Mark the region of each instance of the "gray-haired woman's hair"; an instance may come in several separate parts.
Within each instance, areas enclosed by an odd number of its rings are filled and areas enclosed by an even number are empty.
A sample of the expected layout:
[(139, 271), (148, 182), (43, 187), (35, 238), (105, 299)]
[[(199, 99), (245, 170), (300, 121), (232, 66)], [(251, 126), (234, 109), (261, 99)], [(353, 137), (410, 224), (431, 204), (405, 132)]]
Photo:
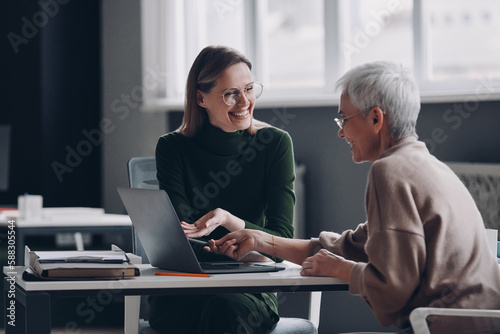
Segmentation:
[[(352, 104), (361, 110), (365, 110), (371, 107), (377, 106), (386, 112), (388, 125), (391, 137), (395, 139), (399, 139), (409, 135), (417, 137), (416, 130), (416, 123), (420, 109), (420, 96), (418, 87), (415, 80), (408, 70), (401, 65), (389, 62), (381, 61), (364, 64), (356, 67), (350, 70), (346, 73), (337, 81), (336, 88), (341, 90), (343, 94), (348, 95)], [(363, 118), (368, 114), (369, 110), (363, 114)]]

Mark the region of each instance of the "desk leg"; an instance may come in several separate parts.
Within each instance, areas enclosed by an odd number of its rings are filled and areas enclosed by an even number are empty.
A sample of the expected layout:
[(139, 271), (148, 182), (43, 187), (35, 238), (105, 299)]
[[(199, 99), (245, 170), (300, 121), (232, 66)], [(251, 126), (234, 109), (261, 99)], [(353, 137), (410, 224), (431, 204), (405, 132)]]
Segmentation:
[(25, 314), (25, 322), (26, 334), (40, 334), (45, 333), (50, 334), (51, 330), (51, 311), (50, 294), (43, 292), (37, 293), (31, 293), (26, 295)]
[(24, 247), (25, 249), (25, 236), (24, 229), (22, 228), (16, 228), (16, 246), (15, 244), (16, 250), (16, 265), (19, 266), (23, 266), (24, 264), (24, 260), (25, 252)]
[(125, 302), (124, 309), (125, 307), (124, 324), (124, 334), (137, 334), (139, 330), (139, 322), (140, 312), (141, 296), (125, 296)]
[(310, 294), (309, 318), (309, 319), (315, 326), (317, 328), (319, 327), (320, 317), (320, 312), (321, 302), (322, 292), (320, 291), (312, 291)]
[(9, 279), (5, 277), (4, 286), (4, 302), (13, 307), (13, 311), (8, 313), (13, 315), (13, 317), (5, 317), (5, 334), (16, 334), (20, 333), (31, 334), (49, 334), (51, 331), (50, 294), (43, 292), (39, 292), (27, 293), (16, 286), (14, 292), (11, 288), (11, 283)]

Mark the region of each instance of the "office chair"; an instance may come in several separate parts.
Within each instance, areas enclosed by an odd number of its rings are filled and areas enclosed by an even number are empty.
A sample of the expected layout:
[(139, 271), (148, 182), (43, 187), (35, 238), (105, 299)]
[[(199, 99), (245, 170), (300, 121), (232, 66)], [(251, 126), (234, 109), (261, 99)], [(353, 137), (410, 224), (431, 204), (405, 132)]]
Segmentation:
[[(431, 334), (427, 323), (426, 318), (431, 315), (440, 316), (453, 316), (482, 317), (493, 317), (500, 318), (500, 310), (472, 309), (441, 308), (420, 307), (413, 310), (410, 314), (410, 323), (414, 334)], [(378, 332), (351, 332), (347, 333), (338, 333), (341, 334), (396, 334), (398, 333)]]
[[(319, 323), (321, 296), (321, 292), (312, 292), (310, 298), (309, 319), (282, 317), (275, 328), (270, 334), (316, 334)], [(159, 333), (150, 327), (147, 318), (149, 305), (146, 296), (126, 296), (125, 303), (125, 329), (131, 333), (148, 334), (157, 334)], [(156, 175), (156, 162), (155, 157), (133, 157), (128, 162), (128, 168), (129, 184), (131, 188), (159, 189), (159, 184)], [(133, 248), (134, 254), (139, 255), (142, 259), (143, 263), (150, 263), (135, 232), (134, 233), (133, 239), (134, 243)]]
[[(159, 189), (159, 183), (156, 176), (156, 161), (154, 157), (134, 157), (129, 160), (127, 165), (128, 169), (129, 183), (130, 188), (155, 189)], [(150, 263), (137, 235), (134, 230), (133, 237), (133, 250), (134, 254), (139, 255), (142, 259), (143, 263)]]
[(500, 318), (500, 310), (472, 309), (436, 308), (421, 307), (413, 310), (410, 315), (410, 322), (415, 334), (430, 334), (430, 333), (426, 319), (429, 315), (445, 316), (486, 317), (491, 317)]

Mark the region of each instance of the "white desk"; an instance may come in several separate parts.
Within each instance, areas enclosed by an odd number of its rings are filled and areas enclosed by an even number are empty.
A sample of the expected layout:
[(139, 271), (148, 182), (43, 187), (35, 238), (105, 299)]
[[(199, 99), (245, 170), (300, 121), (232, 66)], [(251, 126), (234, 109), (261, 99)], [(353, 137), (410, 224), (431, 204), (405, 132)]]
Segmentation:
[[(141, 269), (142, 276), (136, 278), (124, 280), (96, 281), (24, 281), (22, 277), (23, 267), (16, 267), (12, 270), (4, 266), (4, 301), (9, 316), (9, 305), (14, 301), (14, 312), (16, 316), (16, 327), (6, 324), (6, 334), (19, 333), (37, 334), (42, 333), (50, 333), (51, 323), (50, 303), (52, 298), (63, 296), (91, 296), (94, 303), (108, 300), (110, 296), (118, 295), (125, 296), (127, 304), (127, 296), (149, 295), (156, 294), (193, 294), (216, 293), (253, 292), (289, 292), (312, 291), (332, 291), (347, 290), (348, 286), (344, 281), (335, 278), (321, 277), (306, 277), (300, 276), (300, 267), (295, 265), (287, 264), (287, 269), (282, 271), (269, 273), (227, 274), (213, 275), (207, 278), (201, 277), (177, 277), (155, 276), (154, 272), (158, 270), (148, 265), (138, 265)], [(69, 325), (73, 319), (68, 319)], [(12, 277), (16, 280), (14, 285)]]
[(26, 237), (29, 236), (55, 235), (57, 233), (65, 232), (74, 233), (79, 232), (83, 233), (87, 232), (100, 233), (126, 233), (127, 237), (127, 245), (121, 245), (125, 250), (131, 250), (132, 242), (131, 221), (128, 215), (108, 214), (74, 214), (70, 215), (55, 215), (49, 218), (33, 220), (28, 220), (16, 218), (11, 218), (0, 222), (0, 226), (9, 226), (8, 220), (15, 220), (14, 221), (16, 256), (16, 265), (24, 265), (24, 248), (26, 244)]

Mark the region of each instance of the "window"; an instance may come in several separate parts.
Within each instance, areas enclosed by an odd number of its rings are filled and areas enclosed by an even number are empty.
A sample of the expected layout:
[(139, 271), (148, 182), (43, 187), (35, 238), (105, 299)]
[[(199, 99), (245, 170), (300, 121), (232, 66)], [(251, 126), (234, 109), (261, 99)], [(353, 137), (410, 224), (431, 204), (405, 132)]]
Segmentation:
[(349, 65), (348, 67), (353, 67), (371, 61), (384, 60), (397, 62), (411, 68), (413, 67), (413, 53), (412, 22), (413, 4), (412, 0), (389, 1), (385, 0), (353, 0), (349, 1), (348, 16), (349, 20), (348, 25), (348, 30), (345, 34), (343, 39), (342, 50), (344, 56)]
[(430, 47), (432, 51), (430, 66), (431, 79), (435, 81), (445, 81), (469, 79), (491, 75), (500, 79), (500, 2), (487, 0), (463, 1), (442, 0), (429, 2), (428, 10)]
[[(338, 92), (334, 91), (335, 82), (342, 73), (355, 66), (369, 61), (386, 60), (398, 62), (412, 69), (419, 83), (424, 101), (456, 101), (468, 94), (476, 99), (499, 99), (500, 93), (500, 2), (493, 0), (380, 0), (142, 0), (143, 38), (144, 110), (182, 109), (185, 83), (189, 69), (196, 56), (203, 47), (215, 44), (231, 46), (241, 51), (252, 61), (254, 79), (263, 83), (265, 92), (258, 102), (260, 107), (334, 105), (338, 103)], [(153, 86), (151, 77), (157, 78)]]
[(325, 86), (325, 59), (324, 8), (322, 0), (303, 1), (299, 0), (275, 0), (267, 2), (267, 11), (268, 67), (268, 84), (270, 88), (278, 88), (285, 89), (309, 87), (320, 88)]

